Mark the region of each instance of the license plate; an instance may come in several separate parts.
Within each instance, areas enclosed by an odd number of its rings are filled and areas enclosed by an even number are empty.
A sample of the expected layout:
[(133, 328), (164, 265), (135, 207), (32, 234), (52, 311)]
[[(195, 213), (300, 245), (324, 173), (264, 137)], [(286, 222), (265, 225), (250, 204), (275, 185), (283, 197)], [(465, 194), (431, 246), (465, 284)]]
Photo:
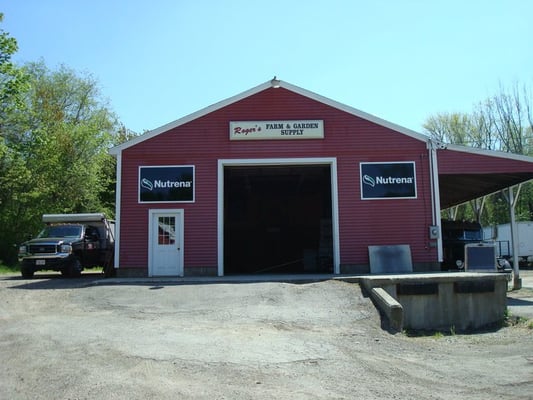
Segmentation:
[(36, 265), (41, 265), (39, 266), (45, 265), (46, 261), (47, 260), (36, 260)]

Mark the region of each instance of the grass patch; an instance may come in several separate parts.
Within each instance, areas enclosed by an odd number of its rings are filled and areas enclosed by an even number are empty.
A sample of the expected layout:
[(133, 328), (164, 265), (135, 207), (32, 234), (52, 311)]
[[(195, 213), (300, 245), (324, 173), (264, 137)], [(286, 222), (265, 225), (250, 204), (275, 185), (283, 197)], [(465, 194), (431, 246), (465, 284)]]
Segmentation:
[(527, 326), (531, 329), (533, 329), (533, 320), (531, 320), (528, 324), (528, 319), (523, 317), (512, 315), (512, 313), (508, 310), (510, 309), (506, 309), (504, 316), (504, 319), (502, 323), (502, 327), (510, 327), (520, 325), (525, 325)]
[(408, 337), (431, 337), (435, 339), (441, 339), (445, 337), (452, 336), (456, 335), (455, 326), (451, 326), (449, 331), (441, 330), (410, 330), (404, 329), (403, 334)]
[(18, 265), (8, 266), (9, 265), (0, 264), (0, 275), (3, 275), (16, 273), (20, 273), (20, 269)]
[[(17, 263), (17, 265), (9, 265), (1, 264), (0, 262), (0, 275), (20, 274), (20, 267)], [(101, 273), (103, 269), (99, 266), (95, 266), (97, 267), (88, 268), (84, 268), (84, 272), (93, 273)]]

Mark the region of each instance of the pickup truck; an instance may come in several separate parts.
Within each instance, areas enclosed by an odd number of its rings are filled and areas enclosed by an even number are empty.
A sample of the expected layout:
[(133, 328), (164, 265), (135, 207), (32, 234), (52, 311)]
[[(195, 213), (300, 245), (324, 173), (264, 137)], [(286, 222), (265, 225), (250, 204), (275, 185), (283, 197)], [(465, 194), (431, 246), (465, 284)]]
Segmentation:
[(114, 271), (113, 265), (114, 257), (114, 222), (107, 219), (103, 213), (87, 213), (83, 214), (43, 214), (43, 221), (46, 225), (42, 231), (34, 238), (27, 241), (19, 246), (18, 255), (22, 277), (31, 279), (36, 271), (45, 270), (60, 271), (64, 276), (73, 277), (78, 277), (84, 268), (102, 266), (105, 276), (110, 276)]

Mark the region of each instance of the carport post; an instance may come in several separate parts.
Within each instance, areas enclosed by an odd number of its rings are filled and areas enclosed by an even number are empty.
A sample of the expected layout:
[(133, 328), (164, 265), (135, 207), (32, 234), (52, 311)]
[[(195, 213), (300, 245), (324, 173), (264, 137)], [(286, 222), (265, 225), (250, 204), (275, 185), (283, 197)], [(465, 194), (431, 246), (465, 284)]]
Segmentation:
[(439, 230), (439, 234), (437, 238), (437, 259), (440, 264), (443, 260), (443, 248), (442, 235), (440, 234), (441, 226), (441, 207), (440, 198), (439, 181), (438, 168), (437, 149), (446, 149), (446, 144), (436, 141), (435, 141), (430, 138), (427, 143), (427, 147), (429, 152), (429, 162), (431, 177), (432, 212), (432, 220), (433, 225), (438, 227)]
[(522, 281), (520, 277), (519, 268), (519, 250), (518, 235), (516, 223), (515, 210), (516, 204), (520, 193), (521, 185), (520, 183), (517, 190), (516, 195), (514, 195), (514, 187), (507, 188), (507, 194), (504, 190), (503, 192), (508, 202), (509, 206), (510, 213), (511, 233), (511, 238), (513, 250), (513, 269), (514, 273), (513, 288), (515, 290), (521, 289), (522, 285)]

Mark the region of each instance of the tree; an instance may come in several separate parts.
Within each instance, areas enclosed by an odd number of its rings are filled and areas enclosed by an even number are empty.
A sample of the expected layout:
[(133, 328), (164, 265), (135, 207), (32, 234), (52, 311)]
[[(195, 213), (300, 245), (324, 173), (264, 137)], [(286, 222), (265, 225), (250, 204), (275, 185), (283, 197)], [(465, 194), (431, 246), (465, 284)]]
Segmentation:
[(451, 143), (463, 145), (470, 145), (470, 138), (472, 134), (473, 124), (471, 118), (467, 114), (455, 113), (442, 113), (428, 118), (423, 127), (431, 134), (432, 138), (444, 143)]
[(12, 260), (14, 256), (13, 250), (9, 248), (9, 242), (19, 242), (25, 239), (26, 234), (35, 233), (41, 224), (42, 213), (70, 213), (104, 211), (112, 218), (114, 210), (114, 188), (110, 184), (114, 179), (114, 161), (107, 151), (114, 142), (118, 124), (116, 118), (101, 95), (96, 80), (89, 74), (79, 74), (65, 66), (61, 66), (53, 72), (42, 62), (27, 64), (23, 69), (28, 77), (29, 88), (24, 94), (24, 112), (19, 112), (19, 108), (8, 113), (9, 134), (5, 134), (5, 145), (11, 164), (17, 166), (19, 175), (14, 177), (4, 169), (0, 182), (4, 184), (5, 201), (2, 205), (0, 221), (5, 228), (0, 235), (0, 249), (5, 253), (0, 258)]
[[(19, 153), (8, 145), (8, 133), (13, 115), (24, 110), (23, 98), (28, 88), (28, 78), (22, 68), (18, 68), (12, 63), (11, 59), (18, 49), (17, 41), (0, 27), (0, 221), (2, 228), (0, 232), (0, 261), (11, 261), (8, 255), (13, 253), (14, 240), (9, 236), (8, 227), (16, 229), (18, 210), (20, 206), (18, 202), (21, 192), (21, 188), (30, 177), (29, 171)], [(0, 12), (0, 24), (3, 20), (3, 14)]]
[[(23, 106), (22, 95), (27, 87), (27, 78), (22, 69), (17, 67), (12, 63), (11, 58), (18, 50), (18, 45), (16, 39), (12, 37), (0, 27), (0, 119), (14, 109)], [(3, 13), (0, 13), (0, 23), (3, 23)], [(2, 130), (0, 130), (0, 135), (2, 134)]]
[(97, 83), (90, 75), (79, 76), (73, 71), (64, 66), (53, 72), (48, 70), (41, 62), (27, 65), (28, 72), (32, 78), (32, 87), (28, 101), (32, 111), (27, 122), (29, 130), (20, 131), (19, 143), (23, 143), (28, 161), (34, 170), (39, 169), (43, 180), (47, 184), (42, 193), (45, 201), (53, 200), (57, 212), (79, 212), (101, 208), (100, 196), (104, 190), (102, 183), (103, 164), (109, 156), (106, 151), (111, 145), (117, 124), (116, 119), (100, 96)]
[[(425, 131), (433, 138), (443, 142), (526, 155), (533, 155), (533, 110), (531, 106), (532, 93), (525, 85), (521, 88), (516, 84), (509, 91), (501, 86), (499, 93), (477, 104), (471, 114), (448, 114), (444, 113), (429, 117), (424, 124)], [(495, 194), (486, 203), (485, 208), (486, 212), (483, 216), (483, 222), (490, 224), (507, 222), (508, 216), (507, 206), (501, 195)], [(533, 220), (533, 184), (527, 184), (523, 187), (517, 209), (517, 218)], [(460, 214), (465, 218), (472, 218), (474, 214), (472, 205), (466, 204)]]

